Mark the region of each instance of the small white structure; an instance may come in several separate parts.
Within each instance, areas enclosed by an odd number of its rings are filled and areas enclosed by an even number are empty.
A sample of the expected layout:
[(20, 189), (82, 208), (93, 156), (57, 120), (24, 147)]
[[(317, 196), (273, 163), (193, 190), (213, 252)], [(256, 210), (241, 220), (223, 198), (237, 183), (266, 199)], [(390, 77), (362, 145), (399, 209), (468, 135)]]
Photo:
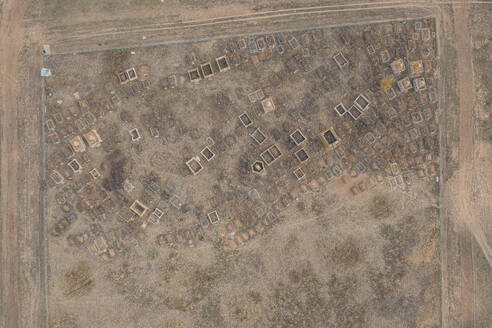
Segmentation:
[(72, 169), (74, 173), (80, 173), (82, 168), (80, 164), (76, 159), (72, 159), (68, 164), (68, 166)]
[(215, 224), (219, 222), (220, 220), (220, 219), (216, 210), (212, 212), (211, 212), (207, 215), (209, 220), (212, 224)]
[(49, 77), (53, 74), (51, 74), (51, 70), (47, 68), (42, 68), (41, 71), (40, 75), (43, 77)]
[(141, 139), (141, 136), (137, 128), (134, 128), (129, 131), (129, 132), (132, 141), (137, 141)]
[(195, 156), (188, 160), (186, 163), (187, 166), (193, 174), (194, 175), (198, 174), (203, 168), (202, 164), (201, 166), (200, 158), (197, 156)]

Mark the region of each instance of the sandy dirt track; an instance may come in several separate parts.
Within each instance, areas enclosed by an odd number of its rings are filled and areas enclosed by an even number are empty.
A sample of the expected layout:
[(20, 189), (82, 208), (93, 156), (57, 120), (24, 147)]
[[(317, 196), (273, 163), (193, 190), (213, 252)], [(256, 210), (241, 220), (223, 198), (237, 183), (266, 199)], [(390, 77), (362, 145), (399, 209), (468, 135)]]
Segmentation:
[[(31, 39), (39, 39), (31, 29), (29, 37), (23, 25), (25, 12), (29, 7), (31, 1), (13, 1), (7, 0), (3, 4), (0, 26), (1, 84), (1, 122), (2, 126), (1, 143), (1, 178), (2, 260), (1, 264), (2, 318), (0, 326), (9, 328), (24, 327), (41, 327), (40, 314), (44, 303), (40, 294), (41, 288), (39, 245), (39, 176), (40, 168), (39, 157), (40, 151), (32, 147), (39, 144), (39, 120), (36, 114), (39, 109), (35, 100), (39, 93), (39, 72), (40, 57), (35, 57), (30, 51)], [(28, 131), (19, 133), (19, 127)], [(30, 91), (20, 93), (23, 88)]]
[(473, 238), (477, 241), (490, 264), (490, 251), (486, 240), (478, 222), (479, 218), (477, 214), (476, 203), (472, 200), (474, 176), (476, 172), (474, 163), (475, 159), (474, 124), (473, 99), (474, 88), (473, 79), (471, 40), (470, 30), (468, 25), (470, 8), (466, 0), (463, 6), (453, 6), (456, 40), (456, 46), (458, 65), (458, 88), (460, 113), (459, 114), (459, 163), (460, 169), (457, 177), (458, 181), (453, 181), (452, 192), (454, 200), (454, 217), (458, 224), (458, 240), (460, 251), (461, 312), (462, 327), (475, 327), (475, 284), (474, 280), (475, 274), (473, 259)]
[[(476, 327), (480, 305), (475, 303), (478, 291), (476, 283), (477, 269), (474, 260), (477, 245), (489, 263), (492, 263), (492, 253), (484, 233), (483, 220), (480, 213), (486, 208), (477, 201), (478, 195), (482, 197), (487, 183), (486, 179), (487, 175), (478, 164), (477, 157), (478, 144), (475, 139), (477, 129), (475, 125), (474, 100), (474, 89), (472, 39), (469, 23), (472, 0), (457, 3), (453, 3), (452, 10), (448, 19), (454, 23), (454, 31), (453, 36), (456, 52), (456, 91), (459, 98), (459, 103), (455, 104), (458, 108), (458, 123), (452, 128), (453, 124), (442, 123), (443, 135), (450, 135), (455, 131), (459, 131), (458, 142), (449, 142), (441, 147), (447, 148), (457, 154), (456, 158), (458, 169), (449, 180), (444, 183), (443, 188), (442, 210), (443, 215), (442, 236), (442, 266), (443, 273), (442, 296), (443, 308), (442, 327)], [(449, 170), (447, 160), (443, 159), (442, 164), (443, 172)], [(445, 102), (445, 107), (441, 110), (445, 111), (450, 106)], [(455, 248), (446, 249), (455, 242)], [(453, 90), (442, 90), (443, 94)], [(442, 75), (450, 78), (448, 72)], [(456, 264), (453, 273), (453, 265), (447, 262)], [(450, 230), (449, 226), (454, 227), (454, 231)]]
[(336, 26), (350, 24), (369, 23), (432, 16), (433, 4), (424, 4), (416, 6), (412, 4), (400, 3), (386, 3), (384, 4), (357, 4), (334, 7), (330, 6), (316, 7), (310, 10), (303, 8), (272, 11), (226, 17), (209, 17), (199, 20), (182, 21), (174, 23), (150, 25), (144, 22), (127, 31), (123, 25), (120, 29), (108, 31), (91, 29), (84, 26), (80, 27), (52, 28), (50, 32), (46, 34), (46, 42), (50, 44), (52, 53), (68, 53), (89, 51), (168, 43), (176, 43), (214, 38), (225, 38), (234, 37), (246, 34), (256, 34), (321, 27)]
[(466, 2), (464, 7), (453, 6), (456, 38), (456, 47), (458, 63), (458, 87), (460, 115), (459, 114), (460, 124), (459, 133), (460, 137), (459, 148), (459, 164), (461, 168), (457, 180), (458, 189), (452, 190), (453, 196), (459, 205), (455, 209), (455, 218), (458, 222), (459, 231), (458, 235), (460, 248), (461, 267), (460, 273), (461, 295), (461, 305), (462, 323), (463, 327), (474, 327), (474, 299), (475, 287), (473, 279), (474, 275), (472, 244), (472, 235), (471, 224), (465, 219), (470, 213), (469, 205), (471, 189), (471, 177), (468, 169), (473, 166), (473, 134), (473, 77), (470, 32), (468, 27), (469, 7)]
[(18, 230), (17, 219), (18, 215), (17, 208), (17, 169), (19, 158), (17, 132), (17, 73), (18, 67), (17, 56), (22, 40), (22, 31), (19, 25), (28, 1), (6, 1), (4, 5), (0, 31), (2, 67), (1, 71), (2, 87), (2, 110), (1, 165), (1, 176), (2, 238), (2, 303), (4, 323), (5, 327), (19, 327), (19, 305), (20, 301), (18, 285), (18, 257), (17, 240)]

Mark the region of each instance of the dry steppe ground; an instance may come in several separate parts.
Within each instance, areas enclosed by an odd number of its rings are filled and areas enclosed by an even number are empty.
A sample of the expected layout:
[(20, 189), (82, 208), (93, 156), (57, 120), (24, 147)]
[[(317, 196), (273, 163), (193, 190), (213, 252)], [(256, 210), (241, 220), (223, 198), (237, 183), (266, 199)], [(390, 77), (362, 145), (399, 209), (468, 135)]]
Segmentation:
[[(53, 324), (63, 326), (69, 317), (77, 326), (113, 327), (124, 322), (153, 327), (172, 322), (192, 327), (324, 327), (440, 325), (439, 222), (437, 172), (438, 132), (434, 20), (422, 20), (230, 38), (205, 42), (47, 57), (43, 63), (54, 75), (46, 79), (47, 165), (48, 184), (47, 213), (49, 268), (49, 307)], [(101, 135), (101, 146), (74, 153), (68, 146), (72, 139), (94, 129)], [(192, 83), (187, 71), (210, 62), (215, 75), (209, 79), (201, 69), (199, 83)], [(326, 149), (319, 136), (330, 127), (341, 141), (334, 150)], [(424, 76), (427, 88), (421, 91), (399, 87), (396, 81), (415, 81)], [(134, 67), (138, 79), (121, 85), (116, 74)], [(128, 209), (136, 199), (150, 209), (141, 217)], [(185, 163), (198, 156), (203, 169), (194, 176)], [(220, 73), (215, 58), (226, 56), (230, 68)], [(264, 152), (274, 146), (281, 153), (271, 164)], [(297, 145), (288, 137), (298, 128), (306, 139)], [(339, 116), (333, 108), (341, 102), (352, 112)], [(368, 102), (360, 112), (350, 107), (357, 98)], [(264, 172), (258, 175), (251, 169), (256, 161), (264, 162)], [(165, 211), (159, 222), (149, 216), (156, 207)], [(396, 74), (390, 67), (400, 59), (406, 68)], [(206, 147), (215, 155), (209, 162), (199, 152)], [(75, 159), (82, 168), (76, 174), (67, 164)], [(275, 107), (270, 113), (262, 105), (262, 101), (271, 99)], [(305, 161), (295, 157), (301, 149), (310, 157)], [(132, 141), (131, 130), (137, 128), (141, 139)], [(306, 176), (297, 179), (293, 172), (300, 167)], [(88, 173), (95, 168), (101, 176), (95, 178)], [(258, 141), (259, 130), (267, 139)], [(65, 179), (56, 185), (58, 173)], [(218, 221), (208, 214), (217, 211)]]

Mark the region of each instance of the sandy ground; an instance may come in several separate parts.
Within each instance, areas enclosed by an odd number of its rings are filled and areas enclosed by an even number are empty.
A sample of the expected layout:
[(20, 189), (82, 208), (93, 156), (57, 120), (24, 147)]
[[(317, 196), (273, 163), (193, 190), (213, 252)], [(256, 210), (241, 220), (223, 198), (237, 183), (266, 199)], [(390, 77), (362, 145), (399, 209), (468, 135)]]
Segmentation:
[[(472, 223), (467, 218), (474, 218), (470, 215), (471, 181), (470, 172), (473, 172), (473, 149), (474, 144), (473, 135), (473, 77), (470, 35), (468, 27), (469, 6), (466, 2), (464, 7), (453, 6), (456, 38), (456, 46), (458, 62), (458, 71), (460, 107), (460, 123), (459, 164), (461, 168), (457, 181), (452, 181), (457, 184), (457, 189), (453, 188), (451, 197), (460, 205), (455, 207), (455, 218), (459, 223), (459, 239), (461, 255), (461, 271), (460, 275), (461, 287), (461, 303), (462, 323), (464, 327), (474, 327), (474, 301), (473, 296), (475, 292), (473, 280), (474, 272), (471, 234), (476, 235), (477, 230), (472, 228)], [(470, 171), (468, 166), (472, 167)]]
[(18, 247), (18, 229), (17, 220), (18, 216), (17, 197), (18, 184), (17, 183), (19, 156), (17, 132), (17, 105), (18, 90), (17, 86), (18, 58), (17, 54), (21, 46), (23, 31), (20, 25), (28, 1), (6, 1), (3, 8), (2, 21), (0, 32), (2, 64), (1, 75), (2, 83), (2, 112), (1, 181), (2, 193), (1, 197), (2, 215), (2, 304), (5, 327), (19, 327), (19, 308), (20, 300), (18, 284), (19, 268)]
[(39, 47), (35, 41), (42, 39), (34, 26), (27, 30), (24, 26), (24, 14), (31, 4), (30, 1), (7, 1), (3, 4), (0, 28), (1, 60), (1, 106), (2, 110), (1, 161), (1, 174), (2, 242), (1, 288), (2, 292), (2, 319), (0, 327), (43, 327), (44, 297), (42, 291), (42, 254), (40, 246), (41, 239), (40, 202), (40, 181), (39, 176), (41, 172), (40, 159), (41, 149), (38, 145), (40, 141), (40, 96), (41, 80), (39, 73), (42, 59), (39, 55)]
[(212, 17), (203, 15), (196, 16), (191, 13), (183, 14), (178, 22), (168, 23), (157, 23), (149, 24), (156, 18), (150, 18), (129, 29), (124, 25), (124, 17), (114, 23), (121, 26), (117, 28), (94, 30), (84, 24), (73, 26), (60, 26), (56, 28), (52, 28), (46, 36), (46, 42), (50, 44), (51, 53), (71, 53), (118, 48), (123, 47), (152, 45), (166, 43), (176, 43), (189, 41), (206, 40), (213, 38), (227, 38), (244, 34), (246, 30), (251, 34), (260, 34), (266, 31), (271, 32), (295, 30), (317, 27), (339, 26), (343, 25), (376, 22), (432, 16), (431, 5), (414, 6), (403, 3), (382, 3), (369, 4), (349, 4), (317, 6), (310, 8), (303, 7), (237, 15), (229, 15)]
[[(448, 238), (457, 238), (459, 265), (457, 272), (459, 276), (459, 287), (450, 287), (459, 289), (460, 301), (456, 304), (450, 304), (450, 298), (446, 289), (451, 280), (453, 280), (452, 273), (447, 272), (447, 266), (443, 264), (443, 327), (452, 326), (449, 320), (449, 315), (458, 317), (462, 327), (475, 327), (477, 314), (476, 293), (476, 266), (474, 262), (474, 244), (478, 245), (488, 262), (492, 264), (492, 252), (484, 232), (484, 222), (481, 214), (485, 209), (483, 198), (489, 198), (484, 193), (487, 189), (487, 178), (490, 174), (477, 162), (479, 145), (475, 139), (476, 133), (474, 105), (474, 79), (473, 75), (471, 33), (469, 27), (470, 2), (467, 1), (453, 4), (455, 38), (457, 61), (457, 93), (459, 97), (459, 145), (451, 145), (451, 147), (458, 146), (458, 165), (459, 169), (443, 188), (443, 201), (442, 206), (450, 213), (449, 217), (444, 217), (444, 220), (450, 220), (457, 229), (449, 233), (454, 236), (443, 233), (443, 245), (447, 245)], [(443, 260), (445, 264), (448, 256), (454, 256), (443, 249)], [(448, 312), (452, 307), (457, 307), (457, 314)]]

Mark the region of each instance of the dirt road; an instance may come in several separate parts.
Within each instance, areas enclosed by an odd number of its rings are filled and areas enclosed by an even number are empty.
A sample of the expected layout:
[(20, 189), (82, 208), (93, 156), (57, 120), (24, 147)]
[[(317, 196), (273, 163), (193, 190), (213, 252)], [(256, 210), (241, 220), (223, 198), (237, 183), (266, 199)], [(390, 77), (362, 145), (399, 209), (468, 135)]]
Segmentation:
[(18, 178), (19, 150), (17, 130), (18, 118), (18, 73), (19, 67), (18, 57), (23, 40), (22, 22), (24, 13), (28, 5), (29, 1), (8, 0), (4, 2), (0, 30), (1, 71), (0, 78), (2, 88), (1, 101), (2, 116), (1, 121), (2, 126), (1, 141), (1, 202), (2, 224), (2, 251), (1, 274), (3, 323), (4, 327), (9, 328), (20, 327), (19, 322), (20, 313), (19, 276), (18, 221), (19, 216), (17, 203), (18, 191)]
[(480, 229), (476, 227), (472, 197), (474, 166), (474, 130), (473, 95), (474, 94), (471, 39), (469, 27), (469, 3), (466, 1), (459, 5), (454, 4), (453, 8), (455, 28), (455, 37), (458, 67), (459, 122), (459, 172), (457, 176), (457, 181), (452, 182), (451, 196), (455, 205), (452, 212), (458, 228), (458, 239), (460, 263), (460, 286), (461, 296), (459, 309), (462, 327), (475, 327), (475, 306), (474, 297), (475, 293), (473, 253), (473, 237), (480, 234)]
[(149, 23), (142, 20), (139, 24), (132, 25), (131, 29), (121, 25), (121, 17), (115, 18), (114, 24), (118, 27), (95, 29), (90, 25), (52, 27), (46, 37), (46, 43), (50, 44), (52, 53), (71, 53), (127, 47), (167, 43), (176, 43), (217, 38), (234, 37), (247, 34), (259, 34), (310, 28), (385, 21), (432, 16), (432, 10), (436, 6), (431, 3), (415, 4), (384, 2), (371, 4), (364, 3), (358, 4), (323, 6), (304, 8), (296, 8), (221, 17), (209, 17), (197, 20), (185, 20), (177, 22), (159, 23)]

